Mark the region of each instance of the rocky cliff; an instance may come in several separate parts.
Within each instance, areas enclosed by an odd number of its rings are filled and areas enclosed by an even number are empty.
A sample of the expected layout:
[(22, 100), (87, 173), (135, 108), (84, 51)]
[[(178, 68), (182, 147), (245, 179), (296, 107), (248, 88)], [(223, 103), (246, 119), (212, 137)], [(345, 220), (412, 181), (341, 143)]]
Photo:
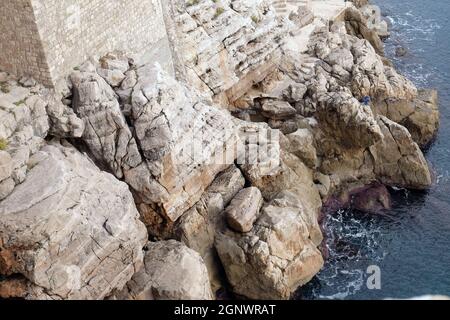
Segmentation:
[(30, 78), (18, 79), (0, 72), (0, 297), (19, 297), (31, 299), (213, 299), (220, 288), (230, 287), (233, 294), (253, 299), (288, 299), (301, 286), (310, 281), (324, 264), (320, 246), (323, 238), (319, 222), (322, 208), (338, 196), (343, 199), (353, 196), (355, 191), (373, 184), (426, 190), (432, 183), (432, 174), (421, 149), (431, 142), (439, 123), (436, 91), (417, 88), (395, 70), (382, 53), (382, 44), (378, 32), (368, 28), (366, 16), (354, 6), (325, 18), (311, 8), (300, 6), (287, 15), (278, 15), (271, 0), (175, 0), (167, 4), (173, 49), (177, 70), (175, 79), (158, 65), (139, 65), (127, 54), (116, 52), (87, 61), (67, 76), (67, 85), (54, 90), (45, 89)]

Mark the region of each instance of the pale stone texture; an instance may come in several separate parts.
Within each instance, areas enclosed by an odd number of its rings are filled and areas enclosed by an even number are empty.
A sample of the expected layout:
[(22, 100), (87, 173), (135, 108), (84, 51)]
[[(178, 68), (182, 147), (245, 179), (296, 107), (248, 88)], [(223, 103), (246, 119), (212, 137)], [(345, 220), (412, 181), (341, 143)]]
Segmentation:
[(281, 193), (268, 205), (263, 209), (262, 214), (250, 233), (245, 234), (235, 233), (228, 231), (219, 234), (216, 239), (216, 246), (227, 275), (235, 293), (254, 299), (288, 299), (297, 288), (306, 283), (319, 271), (323, 264), (323, 260), (321, 254), (311, 240), (307, 225), (303, 217), (304, 206), (294, 193), (287, 191)]
[(200, 255), (180, 242), (171, 240), (152, 243), (147, 244), (144, 260), (144, 266), (133, 277), (128, 283), (125, 290), (125, 294), (129, 299), (144, 300), (212, 300), (213, 297), (206, 267)]
[(32, 284), (27, 294), (27, 299), (102, 299), (113, 290), (122, 288), (142, 263), (142, 248), (145, 244), (147, 236), (144, 225), (138, 220), (139, 216), (127, 186), (109, 174), (102, 172), (74, 148), (57, 145), (49, 145), (42, 148), (28, 162), (30, 168), (23, 182), (4, 200), (0, 203), (0, 273), (4, 275), (23, 274)]
[(247, 233), (245, 232), (250, 232), (253, 227), (254, 222), (256, 221), (259, 215), (259, 212), (263, 203), (263, 199), (261, 193), (258, 188), (253, 187), (247, 188), (240, 191), (231, 202), (226, 211), (228, 225), (233, 229), (238, 232)]

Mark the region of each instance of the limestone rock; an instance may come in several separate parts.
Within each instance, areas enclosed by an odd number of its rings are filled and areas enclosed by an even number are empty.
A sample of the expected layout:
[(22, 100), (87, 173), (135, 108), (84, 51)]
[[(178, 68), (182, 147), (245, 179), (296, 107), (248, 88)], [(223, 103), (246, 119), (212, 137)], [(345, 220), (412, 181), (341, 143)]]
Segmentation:
[(427, 146), (433, 139), (439, 127), (439, 119), (440, 115), (438, 107), (438, 99), (436, 90), (419, 90), (417, 98), (410, 100), (390, 98), (374, 105), (375, 112), (385, 116), (391, 120), (405, 126), (411, 134), (414, 141), (418, 143), (421, 147)]
[(252, 71), (259, 73), (263, 72), (264, 68), (279, 57), (280, 53), (279, 47), (287, 34), (288, 26), (278, 20), (275, 10), (268, 1), (251, 1), (243, 0), (225, 1), (201, 0), (190, 4), (183, 0), (177, 0), (171, 5), (175, 8), (176, 42), (177, 51), (182, 53), (179, 57), (184, 68), (190, 83), (216, 94), (224, 92), (242, 80), (248, 84), (248, 88), (252, 86), (252, 81), (244, 81), (245, 77), (249, 75), (253, 78)]
[(73, 86), (74, 95), (73, 108), (76, 114), (84, 121), (85, 127), (82, 139), (86, 143), (93, 158), (97, 161), (102, 164), (119, 178), (123, 178), (123, 170), (133, 168), (140, 164), (142, 160), (136, 143), (121, 111), (115, 94), (111, 87), (96, 72), (90, 72), (76, 71), (69, 76)]
[(309, 167), (313, 169), (317, 167), (318, 163), (317, 153), (314, 143), (315, 145), (314, 137), (311, 131), (307, 129), (298, 129), (297, 131), (288, 135), (287, 136), (290, 144), (288, 150), (292, 153), (299, 157)]
[(10, 177), (12, 172), (12, 159), (10, 155), (10, 154), (5, 151), (0, 151), (0, 181), (2, 181)]
[(317, 107), (317, 115), (318, 119), (321, 124), (323, 129), (336, 138), (342, 145), (347, 146), (368, 147), (381, 140), (382, 136), (381, 131), (369, 106), (363, 105), (350, 95), (351, 94), (341, 93), (331, 93), (323, 95), (319, 99)]
[(188, 209), (198, 201), (205, 190), (212, 182), (218, 173), (224, 170), (234, 161), (236, 141), (235, 127), (230, 114), (207, 104), (187, 86), (183, 85), (167, 75), (157, 66), (148, 66), (138, 69), (138, 81), (133, 91), (131, 119), (134, 129), (134, 134), (144, 161), (136, 167), (125, 170), (125, 179), (145, 204), (157, 204), (170, 221), (174, 222)]
[(375, 172), (378, 178), (385, 184), (415, 189), (424, 189), (432, 185), (431, 174), (426, 160), (417, 144), (413, 141), (411, 136), (406, 128), (380, 115), (378, 122), (382, 131), (384, 138), (380, 143), (370, 148), (372, 154), (375, 159)]
[(50, 126), (50, 134), (57, 137), (64, 138), (79, 138), (83, 135), (85, 126), (84, 122), (78, 117), (72, 109), (62, 103), (60, 99), (54, 94), (53, 95), (49, 95), (45, 98), (48, 102), (46, 109), (49, 118)]
[(370, 28), (368, 24), (367, 19), (360, 10), (350, 7), (345, 11), (345, 15), (344, 19), (347, 31), (350, 34), (368, 40), (373, 47), (374, 47), (378, 54), (383, 55), (384, 53), (384, 46), (377, 31), (381, 33), (388, 30), (384, 30), (384, 24), (379, 26), (379, 30), (374, 29)]
[(288, 102), (282, 101), (270, 100), (262, 104), (262, 114), (266, 117), (272, 119), (285, 119), (291, 117), (297, 113), (296, 109), (291, 106)]
[(252, 299), (288, 299), (297, 288), (306, 283), (319, 271), (323, 264), (322, 256), (309, 238), (308, 228), (302, 217), (303, 206), (296, 196), (287, 191), (282, 193), (263, 209), (261, 216), (255, 224), (252, 231), (246, 234), (241, 234), (228, 231), (218, 235), (216, 239), (216, 247), (228, 278), (233, 288), (234, 292)]
[(258, 217), (263, 203), (263, 199), (261, 193), (258, 188), (251, 187), (242, 190), (237, 194), (228, 207), (225, 212), (227, 219), (228, 225), (233, 229), (238, 232), (247, 233), (245, 232), (250, 232), (253, 227), (254, 222), (256, 221)]
[(131, 298), (139, 300), (212, 300), (213, 298), (207, 271), (203, 261), (199, 254), (177, 241), (171, 240), (152, 243), (148, 243), (145, 254), (143, 268), (134, 275), (127, 285), (127, 289)]
[(174, 234), (175, 238), (181, 241), (190, 248), (198, 252), (203, 258), (208, 271), (213, 292), (224, 286), (221, 266), (214, 245), (216, 233), (221, 231), (226, 225), (224, 209), (241, 189), (244, 188), (245, 180), (240, 170), (233, 165), (232, 166), (217, 176), (217, 177), (202, 196), (200, 200), (177, 221), (174, 227)]
[(244, 188), (245, 183), (245, 179), (242, 174), (242, 173), (236, 166), (232, 165), (228, 169), (224, 171), (218, 176), (208, 188), (208, 192), (213, 193), (218, 193), (222, 196), (224, 204), (228, 205), (231, 200), (233, 199), (237, 192)]
[(109, 174), (100, 171), (84, 156), (72, 147), (66, 147), (56, 144), (45, 146), (28, 161), (30, 168), (23, 183), (15, 187), (14, 191), (0, 203), (0, 273), (4, 275), (21, 274), (28, 279), (34, 289), (27, 292), (27, 299), (103, 299), (113, 290), (122, 288), (142, 262), (142, 248), (145, 244), (147, 235), (127, 186)]

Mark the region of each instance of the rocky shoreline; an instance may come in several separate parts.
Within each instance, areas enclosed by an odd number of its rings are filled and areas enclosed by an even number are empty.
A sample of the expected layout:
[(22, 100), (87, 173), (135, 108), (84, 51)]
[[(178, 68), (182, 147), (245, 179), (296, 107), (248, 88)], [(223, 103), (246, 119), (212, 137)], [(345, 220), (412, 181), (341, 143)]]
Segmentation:
[[(298, 288), (311, 280), (322, 268), (324, 259), (320, 249), (323, 237), (319, 222), (324, 211), (351, 204), (366, 212), (377, 211), (390, 207), (384, 186), (424, 190), (432, 185), (432, 173), (421, 150), (431, 142), (440, 124), (437, 91), (418, 88), (397, 72), (383, 54), (381, 38), (387, 34), (383, 27), (369, 29), (364, 10), (351, 6), (326, 20), (313, 6), (301, 6), (287, 15), (278, 13), (270, 1), (175, 1), (171, 1), (172, 44), (177, 65), (175, 78), (157, 65), (140, 65), (124, 53), (114, 52), (100, 58), (93, 58), (75, 69), (56, 90), (47, 89), (32, 80), (0, 72), (0, 297), (34, 299), (213, 299), (224, 288), (230, 288), (234, 295), (252, 299), (289, 299)], [(365, 0), (355, 4), (363, 8)]]

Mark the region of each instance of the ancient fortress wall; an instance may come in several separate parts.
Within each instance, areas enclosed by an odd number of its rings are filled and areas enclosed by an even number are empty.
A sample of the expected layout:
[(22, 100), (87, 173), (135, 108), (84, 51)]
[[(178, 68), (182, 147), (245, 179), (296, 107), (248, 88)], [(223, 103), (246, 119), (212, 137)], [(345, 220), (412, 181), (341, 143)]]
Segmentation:
[(121, 50), (136, 54), (145, 61), (157, 60), (169, 67), (171, 63), (170, 52), (160, 0), (1, 0), (0, 13), (0, 68), (18, 75), (30, 75), (47, 85), (52, 85), (74, 67), (86, 60), (90, 55), (101, 55), (114, 50)]
[(29, 74), (34, 76), (45, 83), (51, 83), (51, 78), (42, 41), (39, 35), (38, 28), (34, 16), (33, 8), (29, 0), (1, 0), (0, 11), (0, 69), (19, 75), (25, 74)]

